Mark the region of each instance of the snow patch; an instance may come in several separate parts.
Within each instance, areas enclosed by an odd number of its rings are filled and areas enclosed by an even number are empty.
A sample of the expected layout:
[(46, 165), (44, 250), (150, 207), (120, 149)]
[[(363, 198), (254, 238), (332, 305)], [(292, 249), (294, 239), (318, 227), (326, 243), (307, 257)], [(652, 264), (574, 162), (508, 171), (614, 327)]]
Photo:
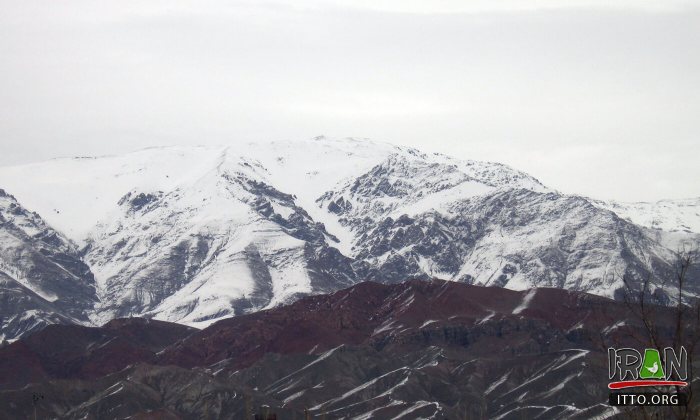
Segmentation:
[(536, 293), (536, 289), (531, 289), (526, 293), (521, 302), (513, 311), (512, 314), (516, 315), (519, 314), (526, 309), (527, 309), (530, 304)]

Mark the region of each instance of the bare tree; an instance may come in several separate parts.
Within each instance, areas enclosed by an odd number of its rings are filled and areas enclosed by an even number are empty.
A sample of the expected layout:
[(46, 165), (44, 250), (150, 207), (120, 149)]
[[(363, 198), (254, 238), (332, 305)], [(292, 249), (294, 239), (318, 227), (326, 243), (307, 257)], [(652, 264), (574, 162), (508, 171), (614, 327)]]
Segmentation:
[(631, 336), (643, 346), (657, 349), (663, 358), (663, 348), (672, 347), (679, 355), (682, 347), (687, 350), (688, 360), (688, 375), (689, 387), (675, 389), (680, 393), (685, 393), (688, 399), (688, 406), (672, 407), (667, 410), (656, 408), (650, 410), (644, 407), (634, 410), (630, 410), (625, 413), (629, 418), (659, 418), (660, 413), (665, 419), (670, 415), (678, 419), (700, 418), (700, 405), (693, 398), (693, 362), (700, 336), (700, 297), (697, 290), (698, 279), (689, 277), (700, 261), (697, 249), (683, 249), (677, 252), (673, 275), (659, 280), (654, 279), (652, 262), (647, 261), (648, 273), (640, 284), (626, 276), (622, 276), (625, 287), (624, 301), (632, 314), (641, 321), (642, 335)]

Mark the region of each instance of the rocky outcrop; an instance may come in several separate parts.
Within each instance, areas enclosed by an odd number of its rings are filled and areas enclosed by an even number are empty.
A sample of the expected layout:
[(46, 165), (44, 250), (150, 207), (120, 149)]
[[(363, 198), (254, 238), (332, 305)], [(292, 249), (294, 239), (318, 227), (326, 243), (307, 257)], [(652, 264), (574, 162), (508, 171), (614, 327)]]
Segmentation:
[(38, 214), (28, 211), (10, 194), (0, 189), (0, 340), (12, 340), (52, 323), (73, 323), (88, 322), (87, 314), (97, 301), (94, 278), (89, 268), (82, 260), (76, 246), (69, 240), (46, 224)]

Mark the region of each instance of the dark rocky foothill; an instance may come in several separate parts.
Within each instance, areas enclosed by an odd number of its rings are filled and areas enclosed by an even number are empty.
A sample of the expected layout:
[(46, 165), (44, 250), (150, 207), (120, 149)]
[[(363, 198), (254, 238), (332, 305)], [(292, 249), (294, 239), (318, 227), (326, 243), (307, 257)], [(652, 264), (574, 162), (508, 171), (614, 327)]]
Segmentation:
[[(584, 293), (547, 288), (520, 292), (448, 282), (414, 280), (391, 285), (366, 282), (334, 293), (302, 298), (293, 304), (223, 320), (199, 331), (169, 323), (136, 319), (117, 319), (102, 327), (52, 326), (0, 349), (0, 409), (8, 419), (29, 417), (34, 407), (30, 395), (44, 395), (36, 410), (43, 417), (72, 418), (204, 418), (237, 419), (262, 407), (282, 418), (304, 418), (305, 409), (315, 418), (350, 418), (364, 415), (374, 418), (532, 418), (589, 418), (614, 414), (607, 404), (607, 346), (637, 346), (636, 338), (644, 336), (642, 326), (624, 304)], [(656, 318), (661, 340), (667, 340), (674, 322), (672, 311), (659, 307)]]

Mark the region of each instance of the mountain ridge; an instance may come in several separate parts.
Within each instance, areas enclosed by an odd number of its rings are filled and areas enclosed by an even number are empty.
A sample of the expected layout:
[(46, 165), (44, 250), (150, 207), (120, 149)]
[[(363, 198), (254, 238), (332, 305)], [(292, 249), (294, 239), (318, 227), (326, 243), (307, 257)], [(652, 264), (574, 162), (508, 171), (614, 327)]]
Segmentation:
[[(651, 274), (660, 280), (672, 273), (676, 250), (686, 243), (699, 243), (700, 234), (642, 227), (589, 198), (558, 193), (526, 174), (501, 164), (453, 159), (445, 155), (423, 153), (415, 149), (358, 139), (297, 141), (220, 147), (185, 147), (151, 148), (127, 154), (87, 159), (62, 159), (22, 166), (0, 168), (0, 185), (13, 190), (23, 204), (37, 211), (81, 247), (79, 257), (94, 275), (97, 300), (87, 322), (101, 324), (115, 317), (144, 316), (204, 327), (218, 319), (291, 302), (300, 296), (334, 291), (367, 279), (391, 284), (408, 278), (443, 279), (522, 290), (540, 286), (560, 287), (617, 298), (626, 276), (636, 285)], [(653, 288), (672, 299), (658, 280)]]

